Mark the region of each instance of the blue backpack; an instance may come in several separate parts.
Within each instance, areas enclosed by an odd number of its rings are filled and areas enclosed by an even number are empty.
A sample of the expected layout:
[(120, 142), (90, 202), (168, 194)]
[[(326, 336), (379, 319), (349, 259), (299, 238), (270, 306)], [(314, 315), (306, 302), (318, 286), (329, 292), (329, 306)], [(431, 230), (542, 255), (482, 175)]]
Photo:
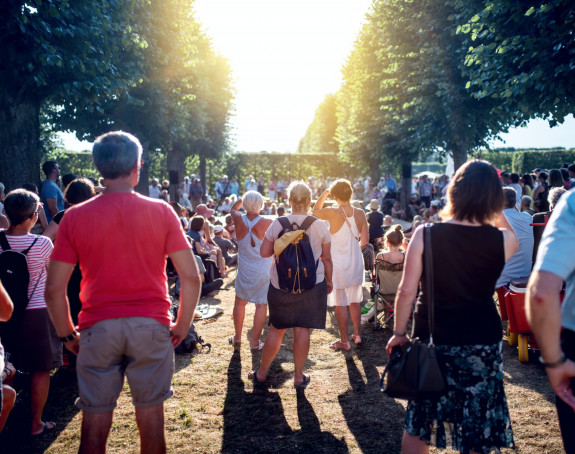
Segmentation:
[(288, 232), (303, 231), (299, 235), (290, 242), (280, 254), (275, 256), (279, 286), (282, 291), (298, 294), (313, 288), (316, 284), (316, 272), (319, 260), (315, 261), (308, 234), (307, 236), (306, 231), (317, 218), (312, 216), (307, 216), (300, 227), (294, 223), (292, 225), (287, 217), (283, 216), (277, 218), (283, 228), (278, 237), (278, 239)]

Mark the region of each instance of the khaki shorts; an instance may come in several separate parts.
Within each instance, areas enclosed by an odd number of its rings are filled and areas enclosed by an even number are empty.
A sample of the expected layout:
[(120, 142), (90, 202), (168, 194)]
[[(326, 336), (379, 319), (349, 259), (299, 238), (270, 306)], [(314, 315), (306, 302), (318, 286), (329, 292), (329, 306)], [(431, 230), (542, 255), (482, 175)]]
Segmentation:
[(128, 317), (101, 321), (88, 328), (81, 331), (79, 353), (77, 363), (77, 371), (79, 391), (78, 407), (86, 412), (101, 413), (112, 411), (116, 406), (117, 400), (122, 390), (125, 374), (130, 388), (133, 402), (136, 407), (147, 408), (154, 407), (172, 396), (171, 382), (174, 370), (174, 351), (170, 336), (169, 327), (151, 318), (143, 317)]

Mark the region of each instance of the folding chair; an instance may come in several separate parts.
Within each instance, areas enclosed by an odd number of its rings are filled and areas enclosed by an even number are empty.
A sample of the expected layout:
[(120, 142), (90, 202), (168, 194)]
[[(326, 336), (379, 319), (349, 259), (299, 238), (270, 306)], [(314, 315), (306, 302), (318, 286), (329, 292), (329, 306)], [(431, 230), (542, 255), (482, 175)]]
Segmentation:
[[(394, 304), (396, 295), (403, 273), (404, 263), (394, 264), (381, 260), (376, 260), (375, 264), (374, 305), (375, 309), (374, 322), (374, 331), (388, 325), (394, 314)], [(380, 315), (377, 311), (381, 311)]]

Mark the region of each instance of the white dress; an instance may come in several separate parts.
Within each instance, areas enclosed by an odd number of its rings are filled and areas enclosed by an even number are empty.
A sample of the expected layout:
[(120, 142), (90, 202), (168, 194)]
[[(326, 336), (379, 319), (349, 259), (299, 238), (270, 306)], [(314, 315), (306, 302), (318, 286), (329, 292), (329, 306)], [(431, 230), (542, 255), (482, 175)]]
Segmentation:
[(365, 276), (364, 267), (364, 263), (360, 245), (358, 241), (359, 233), (354, 216), (355, 209), (352, 206), (352, 216), (346, 217), (346, 221), (336, 233), (332, 234), (331, 253), (333, 265), (333, 273), (332, 277), (333, 287), (333, 291), (328, 296), (328, 306), (346, 306), (352, 303), (360, 303), (363, 298), (363, 284)]

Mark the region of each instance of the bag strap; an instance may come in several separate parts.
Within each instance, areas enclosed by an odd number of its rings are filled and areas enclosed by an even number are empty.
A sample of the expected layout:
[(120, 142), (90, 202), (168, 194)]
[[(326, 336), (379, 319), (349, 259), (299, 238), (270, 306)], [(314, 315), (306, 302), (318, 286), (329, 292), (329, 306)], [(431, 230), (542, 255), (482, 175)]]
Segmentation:
[(291, 230), (292, 227), (287, 216), (281, 216), (277, 218), (284, 230)]
[(300, 226), (301, 231), (302, 230), (307, 231), (310, 226), (317, 220), (317, 218), (313, 216), (307, 216)]
[[(351, 225), (347, 219), (345, 212), (341, 206), (340, 209), (341, 210), (344, 217), (345, 222), (349, 228), (351, 232), (353, 237), (359, 242), (360, 238), (355, 236), (355, 235), (351, 226)], [(354, 217), (354, 221), (355, 223), (354, 209), (352, 206), (352, 216)]]
[(0, 245), (3, 251), (6, 251), (11, 249), (6, 237), (5, 230), (2, 230), (0, 233)]
[(434, 318), (434, 292), (433, 271), (432, 252), (431, 231), (432, 223), (427, 223), (424, 228), (424, 256), (425, 262), (426, 284), (426, 292), (425, 290), (428, 308), (428, 317), (429, 337), (430, 335), (429, 343), (430, 347), (434, 345), (433, 340)]
[(20, 253), (24, 253), (22, 254), (27, 255), (31, 249), (35, 244), (37, 241), (39, 237), (37, 234), (32, 244), (25, 250)]
[(47, 267), (43, 267), (40, 275), (38, 278), (31, 294), (27, 301), (27, 305), (29, 303), (33, 296), (36, 290), (40, 280), (42, 277), (46, 268)]

